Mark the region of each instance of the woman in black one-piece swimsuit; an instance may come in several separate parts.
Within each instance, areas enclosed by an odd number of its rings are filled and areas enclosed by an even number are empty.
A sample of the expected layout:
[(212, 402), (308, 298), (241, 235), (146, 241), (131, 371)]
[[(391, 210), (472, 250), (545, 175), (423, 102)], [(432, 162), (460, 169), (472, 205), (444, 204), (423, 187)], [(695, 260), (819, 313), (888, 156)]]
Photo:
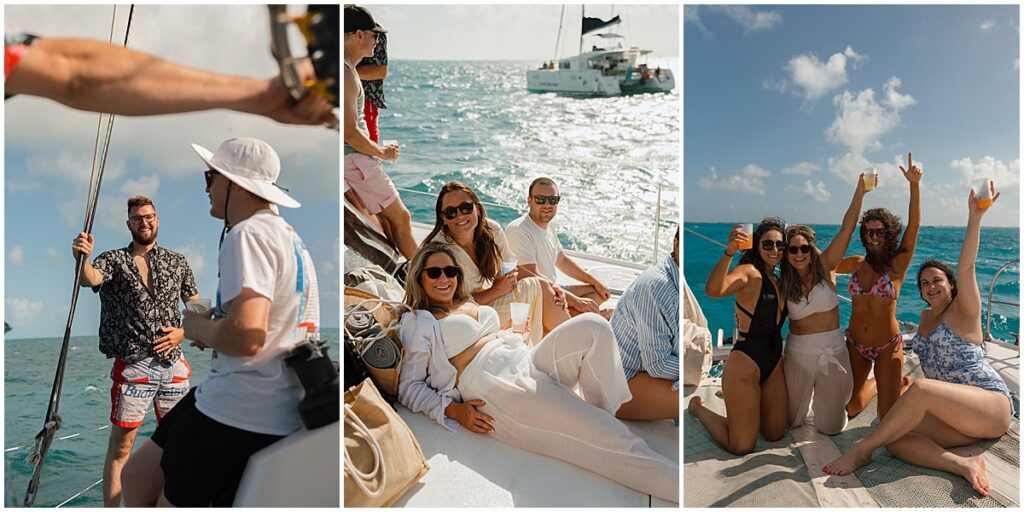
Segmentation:
[(783, 234), (784, 224), (781, 219), (769, 218), (763, 220), (753, 233), (754, 247), (744, 252), (738, 265), (730, 272), (729, 267), (739, 245), (749, 238), (737, 224), (730, 234), (726, 250), (712, 271), (705, 288), (707, 295), (715, 298), (736, 295), (736, 324), (739, 331), (733, 349), (726, 360), (722, 383), (727, 413), (724, 417), (705, 407), (699, 395), (689, 401), (689, 409), (708, 431), (715, 441), (731, 453), (742, 455), (753, 451), (759, 431), (769, 442), (780, 439), (785, 434), (788, 408), (787, 390), (781, 362), (782, 354), (781, 328), (786, 316), (785, 301), (780, 301), (775, 268), (780, 262), (785, 250)]

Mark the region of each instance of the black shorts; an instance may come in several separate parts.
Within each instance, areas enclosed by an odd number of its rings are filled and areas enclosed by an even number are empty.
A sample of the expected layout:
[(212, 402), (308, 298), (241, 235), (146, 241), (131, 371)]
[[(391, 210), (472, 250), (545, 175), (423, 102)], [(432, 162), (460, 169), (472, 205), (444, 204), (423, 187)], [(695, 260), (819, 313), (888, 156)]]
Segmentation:
[(192, 389), (162, 420), (151, 438), (163, 451), (160, 464), (164, 474), (164, 496), (176, 507), (231, 506), (248, 459), (254, 453), (284, 437), (251, 432), (222, 424), (206, 416), (197, 409), (195, 403), (196, 387)]

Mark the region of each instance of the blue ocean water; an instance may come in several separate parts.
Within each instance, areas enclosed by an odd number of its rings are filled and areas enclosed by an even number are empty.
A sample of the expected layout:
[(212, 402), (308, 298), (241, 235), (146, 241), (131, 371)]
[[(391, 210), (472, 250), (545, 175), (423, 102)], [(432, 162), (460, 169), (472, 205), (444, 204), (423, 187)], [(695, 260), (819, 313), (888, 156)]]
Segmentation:
[[(63, 423), (52, 445), (42, 473), (40, 487), (35, 506), (54, 507), (101, 479), (110, 428), (87, 432), (109, 424), (110, 404), (110, 372), (113, 360), (105, 358), (98, 350), (98, 338), (94, 336), (81, 336), (71, 338), (60, 409)], [(40, 430), (46, 413), (56, 364), (62, 340), (58, 338), (4, 340), (5, 376), (4, 416), (5, 480), (5, 505), (21, 504), (34, 467), (26, 461), (32, 450), (36, 433)], [(184, 350), (193, 371), (191, 385), (197, 385), (206, 378), (210, 367), (210, 354), (191, 347)], [(102, 493), (99, 484), (64, 506), (103, 507)], [(321, 334), (328, 342), (330, 358), (338, 361), (339, 329), (323, 329)], [(151, 411), (139, 431), (135, 448), (151, 436), (157, 424)], [(77, 433), (84, 434), (65, 440), (59, 438)]]
[[(684, 272), (687, 283), (698, 300), (714, 334), (719, 328), (724, 329), (726, 338), (731, 335), (734, 324), (733, 298), (711, 299), (703, 293), (708, 275), (721, 256), (723, 248), (684, 230), (683, 244)], [(997, 270), (1008, 261), (1019, 261), (1019, 228), (993, 228), (983, 227), (976, 272), (984, 306), (990, 284)], [(936, 227), (922, 226), (910, 270), (914, 278), (921, 262), (934, 258), (955, 266), (961, 248), (964, 232), (964, 227)], [(992, 309), (991, 331), (994, 338), (1014, 342), (1020, 330), (1020, 307), (995, 304)], [(928, 305), (920, 297), (913, 278), (904, 282), (897, 305), (897, 318), (902, 321), (919, 322), (921, 311)], [(1020, 292), (1020, 269), (1015, 266), (1006, 270), (1000, 275), (993, 292), (993, 300), (1019, 304)], [(685, 227), (716, 240), (725, 241), (734, 224), (686, 223)], [(812, 225), (819, 237), (818, 247), (825, 248), (839, 229), (839, 225)], [(840, 300), (841, 327), (846, 328), (851, 311), (851, 303)], [(865, 254), (856, 232), (846, 255)], [(837, 287), (842, 295), (846, 295), (849, 275), (837, 275)]]
[[(416, 221), (433, 224), (436, 193), (449, 180), (460, 180), (473, 187), (484, 202), (497, 203), (499, 207), (488, 206), (487, 214), (504, 225), (526, 211), (527, 186), (536, 177), (548, 175), (558, 183), (563, 200), (557, 218), (564, 246), (606, 256), (649, 264), (665, 255), (679, 217), (679, 90), (664, 94), (651, 94), (606, 98), (527, 93), (525, 71), (539, 67), (540, 61), (423, 61), (391, 60), (386, 85), (388, 109), (380, 111), (380, 140), (398, 140), (402, 155), (396, 163), (385, 163), (385, 169), (397, 186), (425, 193), (400, 192)], [(660, 256), (652, 255), (659, 181), (663, 183), (660, 198), (661, 207)], [(676, 59), (650, 59), (650, 65), (679, 69)]]

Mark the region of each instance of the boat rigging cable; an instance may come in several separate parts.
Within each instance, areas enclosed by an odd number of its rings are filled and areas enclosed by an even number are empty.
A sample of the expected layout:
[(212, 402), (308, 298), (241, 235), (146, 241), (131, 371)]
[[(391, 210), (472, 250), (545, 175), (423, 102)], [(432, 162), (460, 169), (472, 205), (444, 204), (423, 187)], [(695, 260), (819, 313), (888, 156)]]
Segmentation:
[[(79, 252), (76, 256), (75, 274), (69, 312), (46, 415), (43, 427), (36, 436), (34, 449), (28, 459), (35, 467), (24, 498), (24, 506), (29, 507), (33, 505), (37, 497), (41, 473), (47, 455), (55, 435), (62, 422), (59, 412), (60, 400), (68, 353), (73, 320), (80, 288), (79, 284), (86, 258)], [(108, 114), (102, 149), (98, 168), (96, 164), (100, 141), (103, 113), (99, 117), (87, 200), (85, 220), (83, 231), (89, 235), (93, 225), (113, 128), (114, 114)], [(127, 46), (135, 4), (131, 4), (128, 16), (123, 46)], [(113, 30), (118, 7), (114, 5), (112, 15), (110, 41), (113, 41)]]

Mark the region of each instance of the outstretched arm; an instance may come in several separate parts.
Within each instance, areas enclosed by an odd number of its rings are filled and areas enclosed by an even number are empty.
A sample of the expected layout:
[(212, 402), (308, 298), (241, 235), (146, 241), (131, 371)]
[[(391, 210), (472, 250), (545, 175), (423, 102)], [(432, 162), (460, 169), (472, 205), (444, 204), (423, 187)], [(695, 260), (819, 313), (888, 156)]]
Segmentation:
[(847, 250), (858, 220), (866, 191), (864, 187), (864, 173), (861, 173), (858, 179), (854, 194), (848, 209), (845, 214), (839, 231), (822, 254), (822, 260), (827, 270), (832, 271), (836, 270)]
[[(980, 319), (981, 313), (981, 298), (976, 276), (976, 263), (980, 240), (980, 230), (982, 217), (987, 210), (979, 207), (973, 189), (968, 198), (969, 216), (957, 268), (958, 293), (954, 301), (961, 312), (967, 317)], [(999, 194), (995, 194), (996, 200)]]
[(100, 41), (80, 39), (38, 39), (4, 83), (6, 94), (26, 94), (48, 98), (75, 109), (135, 116), (177, 113), (218, 109), (226, 109), (267, 116), (279, 122), (297, 124), (320, 124), (332, 118), (329, 104), (311, 94), (295, 105), (278, 77), (259, 79), (229, 76), (188, 67), (167, 61), (145, 53)]
[(729, 236), (729, 241), (723, 254), (712, 270), (705, 287), (705, 292), (709, 297), (718, 298), (734, 294), (744, 287), (749, 279), (749, 275), (738, 267), (731, 272), (728, 270), (732, 260), (741, 242), (751, 237), (743, 232), (740, 225), (735, 225)]
[(912, 154), (908, 152), (908, 168), (899, 167), (910, 184), (910, 197), (907, 227), (901, 241), (902, 252), (893, 260), (894, 269), (900, 274), (905, 273), (910, 264), (916, 246), (920, 224), (920, 180), (923, 173), (920, 167), (912, 165)]

